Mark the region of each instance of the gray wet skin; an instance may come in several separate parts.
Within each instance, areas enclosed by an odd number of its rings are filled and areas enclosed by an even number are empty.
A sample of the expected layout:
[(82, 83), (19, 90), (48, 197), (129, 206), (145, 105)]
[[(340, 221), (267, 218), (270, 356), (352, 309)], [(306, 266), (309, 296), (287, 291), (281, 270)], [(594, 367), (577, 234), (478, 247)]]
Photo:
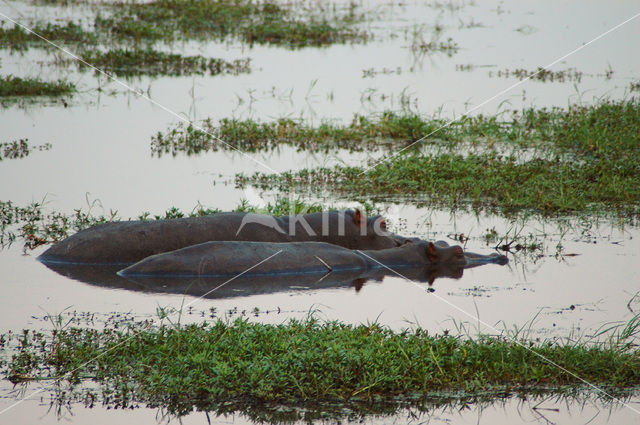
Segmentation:
[(225, 242), (217, 241), (204, 243), (165, 253), (151, 256), (120, 271), (121, 276), (219, 276), (287, 274), (304, 273), (327, 273), (331, 271), (359, 270), (365, 271), (370, 269), (404, 267), (416, 267), (441, 264), (468, 267), (486, 263), (504, 264), (508, 261), (506, 257), (495, 253), (488, 255), (469, 253), (465, 254), (460, 246), (450, 246), (442, 241), (436, 243), (423, 241), (408, 242), (398, 247), (380, 250), (353, 250), (322, 242), (298, 242), (282, 243), (260, 242)]
[(112, 222), (83, 230), (52, 246), (40, 256), (39, 260), (45, 263), (91, 264), (102, 265), (116, 264), (123, 265), (132, 264), (149, 256), (211, 241), (297, 242), (302, 241), (325, 242), (351, 249), (379, 250), (398, 246), (404, 242), (404, 238), (386, 232), (386, 221), (380, 216), (365, 218), (358, 209), (307, 214), (299, 216), (282, 216), (278, 217), (246, 213), (221, 213), (200, 217), (160, 220)]

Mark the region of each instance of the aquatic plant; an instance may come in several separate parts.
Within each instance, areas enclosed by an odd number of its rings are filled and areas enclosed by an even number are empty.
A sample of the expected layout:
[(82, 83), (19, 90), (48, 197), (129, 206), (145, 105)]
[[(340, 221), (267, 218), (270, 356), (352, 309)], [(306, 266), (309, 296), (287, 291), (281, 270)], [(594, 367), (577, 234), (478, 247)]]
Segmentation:
[(400, 403), (462, 393), (471, 396), (481, 394), (497, 396), (530, 393), (574, 393), (587, 389), (585, 382), (615, 393), (640, 384), (640, 355), (631, 342), (638, 331), (638, 317), (634, 318), (625, 327), (612, 330), (606, 342), (580, 341), (529, 341), (521, 337), (480, 335), (473, 338), (448, 335), (432, 335), (420, 328), (395, 332), (376, 323), (354, 326), (338, 322), (321, 323), (314, 318), (277, 325), (253, 323), (243, 318), (230, 323), (220, 320), (184, 326), (174, 323), (163, 313), (159, 327), (148, 321), (101, 329), (61, 327), (52, 332), (25, 331), (2, 336), (4, 350), (12, 350), (12, 355), (2, 373), (14, 383), (33, 381), (62, 380), (67, 386), (53, 385), (50, 391), (63, 388), (65, 393), (80, 391), (91, 381), (100, 386), (82, 396), (112, 407), (127, 408), (141, 403), (164, 408), (177, 415), (189, 413), (195, 408), (206, 410), (251, 400), (252, 404), (304, 405), (325, 402), (358, 409), (358, 403)]
[(74, 84), (63, 80), (59, 80), (55, 82), (42, 81), (36, 78), (22, 78), (9, 75), (4, 77), (0, 77), (0, 97), (35, 96), (55, 96), (68, 95), (73, 93), (77, 90)]
[[(423, 135), (435, 133), (423, 142), (427, 149), (419, 144), (383, 161), (371, 161), (365, 166), (337, 166), (273, 174), (256, 173), (250, 176), (238, 173), (235, 182), (240, 186), (255, 185), (265, 189), (296, 190), (302, 192), (330, 192), (340, 196), (359, 197), (381, 200), (394, 196), (412, 195), (417, 202), (449, 208), (470, 207), (477, 210), (485, 209), (508, 214), (527, 209), (546, 215), (606, 211), (614, 215), (636, 215), (640, 212), (640, 100), (633, 98), (620, 101), (604, 101), (595, 105), (574, 105), (566, 109), (526, 109), (509, 121), (483, 116), (463, 119), (448, 126), (439, 122), (411, 117), (409, 129), (417, 130), (410, 139), (405, 131), (397, 143), (401, 146)], [(465, 146), (465, 152), (456, 151), (455, 146)]]
[[(81, 58), (88, 63), (104, 71), (118, 76), (159, 75), (177, 76), (195, 74), (206, 74), (210, 75), (229, 74), (236, 75), (250, 72), (250, 59), (237, 59), (231, 62), (216, 58), (206, 58), (200, 55), (192, 56), (185, 56), (175, 53), (167, 53), (148, 48), (146, 49), (116, 49), (103, 52), (94, 50), (83, 53)], [(81, 68), (85, 67), (80, 63)]]

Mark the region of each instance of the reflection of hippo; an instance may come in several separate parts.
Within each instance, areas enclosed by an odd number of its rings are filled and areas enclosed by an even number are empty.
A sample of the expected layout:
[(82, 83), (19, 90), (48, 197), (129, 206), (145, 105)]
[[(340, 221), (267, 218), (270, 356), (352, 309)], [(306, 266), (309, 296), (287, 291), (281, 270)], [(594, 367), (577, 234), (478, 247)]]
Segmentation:
[(398, 247), (380, 250), (352, 250), (323, 242), (303, 242), (281, 243), (259, 242), (223, 242), (218, 241), (204, 243), (173, 251), (151, 256), (118, 272), (122, 276), (219, 276), (293, 274), (313, 273), (324, 274), (334, 271), (339, 272), (352, 270), (362, 272), (379, 268), (422, 267), (429, 265), (470, 266), (478, 264), (491, 263), (504, 264), (508, 261), (506, 257), (497, 254), (485, 255), (466, 253), (458, 246), (450, 246), (445, 242), (434, 243), (422, 241), (410, 242)]
[[(325, 290), (345, 290), (354, 289), (358, 291), (370, 284), (382, 281), (387, 274), (393, 277), (394, 273), (385, 268), (362, 271), (356, 270), (338, 271), (327, 274), (301, 274), (257, 275), (194, 277), (140, 277), (123, 277), (116, 274), (121, 266), (113, 266), (74, 264), (46, 263), (47, 267), (65, 277), (95, 286), (111, 289), (121, 289), (138, 292), (188, 295), (213, 299), (219, 299), (290, 292), (299, 292)], [(444, 277), (456, 279), (462, 277), (465, 266), (457, 265), (428, 265), (415, 268), (402, 268), (401, 275), (414, 281), (433, 283), (436, 279)]]
[(325, 242), (353, 249), (383, 249), (398, 246), (403, 239), (387, 232), (385, 220), (379, 216), (366, 219), (358, 210), (347, 210), (291, 216), (272, 217), (246, 213), (221, 213), (200, 217), (147, 221), (128, 221), (108, 223), (83, 230), (52, 246), (39, 257), (41, 262), (51, 263), (113, 264), (129, 265), (151, 255), (175, 250), (209, 241), (247, 241), (270, 242), (311, 241)]

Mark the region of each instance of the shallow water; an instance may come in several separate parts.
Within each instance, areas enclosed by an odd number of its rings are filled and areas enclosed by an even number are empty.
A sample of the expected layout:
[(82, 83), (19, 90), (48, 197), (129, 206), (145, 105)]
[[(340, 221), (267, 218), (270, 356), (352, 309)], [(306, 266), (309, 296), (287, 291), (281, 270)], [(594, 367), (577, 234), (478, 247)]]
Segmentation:
[[(0, 109), (0, 143), (27, 137), (33, 145), (52, 143), (51, 150), (0, 163), (0, 198), (21, 205), (45, 199), (48, 209), (70, 213), (91, 204), (93, 214), (107, 214), (111, 208), (127, 219), (148, 211), (157, 215), (174, 206), (189, 212), (199, 202), (206, 207), (233, 208), (241, 198), (261, 201), (258, 190), (240, 191), (230, 183), (235, 172), (267, 171), (256, 160), (277, 171), (345, 162), (353, 165), (380, 152), (312, 154), (285, 147), (277, 151), (248, 154), (218, 151), (203, 154), (153, 157), (150, 148), (150, 136), (175, 124), (178, 119), (159, 104), (188, 119), (250, 118), (268, 120), (283, 117), (349, 122), (353, 115), (407, 109), (452, 119), (520, 81), (496, 76), (496, 72), (521, 68), (533, 71), (574, 50), (638, 12), (636, 4), (624, 1), (483, 2), (452, 9), (419, 1), (393, 6), (363, 2), (366, 7), (377, 7), (380, 18), (364, 25), (377, 37), (366, 45), (345, 45), (295, 51), (270, 47), (250, 48), (233, 43), (186, 43), (173, 48), (182, 52), (229, 59), (251, 57), (253, 73), (239, 76), (139, 78), (125, 83), (151, 96), (155, 104), (91, 73), (45, 65), (55, 59), (38, 48), (21, 55), (0, 50), (0, 73), (53, 79), (65, 76), (79, 85), (81, 92), (66, 105), (46, 103), (8, 104)], [(0, 331), (51, 327), (43, 317), (50, 313), (91, 312), (103, 317), (130, 312), (140, 318), (155, 317), (157, 307), (191, 304), (193, 311), (181, 317), (183, 322), (210, 319), (212, 307), (217, 318), (244, 316), (274, 324), (312, 313), (323, 319), (337, 319), (351, 323), (378, 321), (395, 329), (419, 325), (434, 332), (498, 333), (519, 328), (533, 338), (589, 337), (606, 323), (625, 321), (640, 311), (640, 262), (640, 232), (637, 227), (603, 222), (598, 226), (561, 227), (544, 221), (514, 226), (543, 239), (546, 249), (542, 259), (512, 254), (508, 266), (489, 265), (464, 271), (461, 279), (439, 278), (433, 284), (409, 282), (398, 276), (365, 283), (358, 291), (353, 285), (319, 289), (316, 283), (291, 284), (278, 292), (251, 296), (237, 289), (232, 297), (200, 299), (189, 295), (98, 286), (74, 280), (48, 269), (34, 259), (45, 247), (23, 255), (19, 242), (0, 252)], [(629, 83), (639, 78), (640, 58), (635, 52), (640, 30), (638, 18), (558, 63), (553, 70), (576, 69), (584, 74), (580, 82), (525, 82), (473, 112), (492, 113), (529, 106), (559, 106), (606, 97), (618, 99), (628, 95)], [(430, 239), (445, 239), (459, 233), (472, 236), (466, 248), (479, 252), (492, 251), (480, 237), (493, 226), (502, 234), (515, 225), (502, 218), (415, 208), (411, 199), (388, 210), (393, 230)], [(503, 407), (472, 407), (464, 412), (435, 413), (430, 423), (512, 423), (542, 421), (538, 412), (513, 400)], [(549, 404), (554, 409), (542, 413), (556, 423), (586, 423), (598, 413), (593, 423), (637, 423), (638, 416), (623, 407), (610, 413), (602, 406), (570, 402)], [(64, 418), (76, 423), (117, 421), (122, 423), (159, 420), (154, 409), (117, 412), (75, 406)], [(417, 55), (411, 51), (412, 31), (422, 28), (427, 42), (436, 23), (443, 27), (441, 40), (451, 37), (461, 47), (456, 54)], [(38, 396), (2, 414), (0, 423), (58, 422)], [(5, 0), (0, 11), (10, 16), (49, 16), (58, 9)], [(404, 412), (391, 418), (365, 418), (369, 422), (422, 422), (430, 418), (410, 418)], [(0, 411), (19, 398), (4, 381)], [(87, 9), (75, 8), (57, 16), (87, 16)], [(200, 413), (183, 418), (184, 423), (201, 423), (206, 419)], [(248, 421), (238, 414), (219, 423)], [(555, 257), (559, 241), (565, 256)], [(346, 206), (356, 206), (354, 202), (331, 200)], [(469, 71), (456, 70), (471, 64)]]

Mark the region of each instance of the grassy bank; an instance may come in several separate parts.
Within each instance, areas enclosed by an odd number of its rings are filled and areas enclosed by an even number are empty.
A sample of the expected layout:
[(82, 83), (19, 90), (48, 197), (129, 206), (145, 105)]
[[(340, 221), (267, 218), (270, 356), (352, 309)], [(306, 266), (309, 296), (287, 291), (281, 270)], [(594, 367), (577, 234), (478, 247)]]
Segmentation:
[[(507, 121), (492, 117), (477, 117), (462, 120), (442, 129), (416, 146), (382, 163), (371, 161), (368, 166), (321, 168), (273, 175), (258, 173), (248, 176), (240, 174), (235, 178), (238, 185), (255, 185), (265, 188), (287, 190), (292, 187), (300, 191), (313, 190), (360, 198), (383, 199), (393, 196), (413, 196), (424, 204), (450, 208), (469, 207), (511, 213), (525, 209), (546, 215), (602, 211), (624, 215), (637, 215), (640, 202), (640, 100), (633, 99), (625, 101), (608, 101), (592, 106), (572, 106), (567, 109), (529, 109)], [(369, 126), (371, 136), (359, 144), (394, 142), (397, 149), (437, 129), (442, 121), (421, 119), (417, 116), (401, 117), (386, 113), (374, 128), (382, 128), (376, 133)]]
[(124, 77), (144, 75), (156, 76), (161, 75), (176, 76), (196, 74), (206, 74), (210, 75), (229, 74), (236, 75), (250, 72), (250, 59), (238, 59), (231, 62), (216, 58), (206, 58), (200, 55), (192, 56), (184, 56), (179, 54), (162, 52), (149, 48), (145, 49), (115, 49), (104, 52), (98, 51), (85, 52), (81, 57), (84, 61), (108, 73)]
[(49, 82), (34, 78), (22, 78), (9, 75), (5, 77), (0, 77), (0, 97), (49, 96), (56, 96), (69, 95), (76, 92), (76, 88), (74, 84), (63, 80), (59, 80), (55, 82)]
[(256, 324), (240, 319), (233, 323), (217, 322), (199, 325), (150, 327), (146, 325), (133, 325), (126, 329), (59, 329), (51, 333), (26, 332), (2, 336), (3, 346), (17, 351), (4, 367), (5, 377), (13, 381), (62, 379), (72, 385), (92, 380), (101, 387), (91, 394), (92, 400), (116, 407), (129, 407), (142, 403), (152, 406), (162, 406), (174, 413), (188, 413), (195, 407), (203, 409), (249, 401), (253, 404), (276, 403), (298, 406), (314, 402), (353, 403), (396, 403), (407, 399), (419, 400), (430, 396), (443, 398), (458, 393), (507, 395), (522, 392), (548, 391), (565, 392), (584, 383), (550, 363), (554, 362), (593, 384), (615, 391), (640, 385), (640, 355), (629, 339), (638, 331), (637, 316), (607, 344), (513, 342), (504, 338), (483, 336), (474, 340), (450, 336), (431, 335), (422, 330), (395, 332), (375, 324), (354, 326), (333, 322), (323, 324), (313, 320), (276, 325)]

